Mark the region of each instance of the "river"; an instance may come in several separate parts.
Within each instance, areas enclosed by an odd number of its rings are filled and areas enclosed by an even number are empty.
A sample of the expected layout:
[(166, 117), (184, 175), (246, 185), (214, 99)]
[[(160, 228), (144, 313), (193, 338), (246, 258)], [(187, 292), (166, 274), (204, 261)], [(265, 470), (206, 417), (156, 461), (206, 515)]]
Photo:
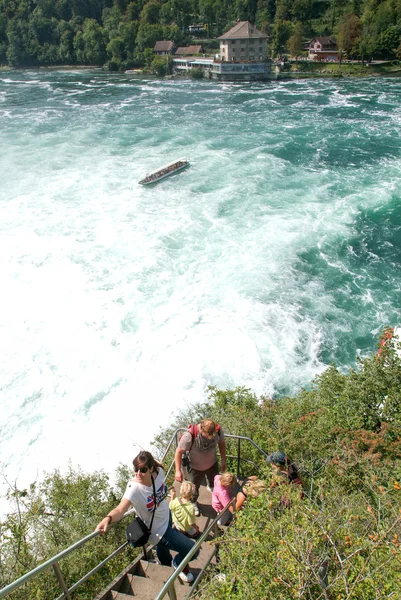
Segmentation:
[[(128, 462), (139, 447), (148, 447), (154, 433), (173, 418), (175, 410), (205, 399), (208, 384), (229, 388), (242, 385), (264, 395), (295, 394), (333, 361), (343, 370), (355, 365), (356, 357), (375, 351), (377, 332), (384, 326), (401, 322), (400, 292), (401, 234), (401, 97), (399, 80), (382, 78), (306, 80), (225, 85), (210, 81), (167, 80), (91, 71), (1, 71), (0, 76), (1, 187), (0, 402), (2, 416), (0, 452), (7, 476), (26, 482), (57, 466), (64, 468), (69, 459), (87, 469), (103, 468), (112, 472), (118, 462)], [(136, 183), (145, 173), (181, 156), (190, 158), (190, 168), (153, 186), (143, 187)]]

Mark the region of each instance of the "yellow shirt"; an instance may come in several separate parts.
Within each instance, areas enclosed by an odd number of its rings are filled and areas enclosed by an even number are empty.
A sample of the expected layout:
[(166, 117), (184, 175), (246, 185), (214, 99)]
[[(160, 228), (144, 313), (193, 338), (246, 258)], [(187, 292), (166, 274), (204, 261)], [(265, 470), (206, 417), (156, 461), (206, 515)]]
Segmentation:
[(169, 505), (172, 516), (173, 521), (178, 528), (184, 531), (188, 531), (195, 523), (195, 509), (194, 505), (190, 502), (183, 499), (174, 498), (176, 499), (170, 501)]

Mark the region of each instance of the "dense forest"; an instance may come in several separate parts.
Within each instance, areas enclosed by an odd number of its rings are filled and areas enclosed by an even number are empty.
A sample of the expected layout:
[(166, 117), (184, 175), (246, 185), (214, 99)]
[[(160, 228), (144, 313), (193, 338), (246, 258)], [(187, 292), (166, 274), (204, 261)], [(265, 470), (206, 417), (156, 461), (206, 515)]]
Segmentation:
[(0, 65), (12, 67), (31, 67), (51, 65), (85, 65), (104, 66), (111, 70), (150, 66), (154, 60), (153, 49), (156, 40), (173, 40), (177, 46), (194, 42), (189, 32), (189, 24), (201, 24), (205, 31), (196, 35), (203, 40), (205, 51), (216, 49), (216, 38), (240, 20), (249, 20), (268, 35), (268, 50), (271, 57), (287, 52), (294, 56), (302, 55), (303, 43), (314, 36), (336, 36), (339, 47), (351, 58), (374, 58), (392, 59), (401, 57), (401, 0), (148, 0), (0, 0)]
[[(271, 468), (251, 445), (241, 445), (242, 475), (258, 474), (266, 483), (266, 491), (257, 498), (249, 498), (244, 510), (239, 512), (223, 538), (219, 538), (220, 560), (203, 581), (196, 597), (204, 599), (247, 600), (381, 600), (400, 597), (401, 584), (401, 361), (390, 344), (386, 344), (379, 356), (375, 353), (361, 361), (355, 370), (345, 373), (332, 366), (316, 378), (311, 387), (290, 398), (257, 397), (248, 389), (221, 390), (210, 387), (207, 402), (185, 408), (172, 425), (162, 430), (154, 441), (154, 454), (161, 456), (175, 429), (211, 416), (228, 433), (249, 437), (267, 452), (283, 450), (299, 467), (303, 482), (304, 498), (297, 489), (285, 491), (292, 496), (283, 509), (281, 488), (270, 488)], [(57, 470), (23, 490), (10, 481), (7, 501), (10, 507), (0, 526), (0, 588), (92, 531), (101, 518), (118, 502), (129, 476), (129, 468), (120, 466), (114, 486), (104, 472), (85, 473), (71, 465), (63, 475)], [(75, 582), (125, 540), (123, 521), (104, 536), (96, 538), (59, 564), (69, 586)], [(133, 559), (138, 550), (129, 548), (92, 577), (74, 593), (75, 600), (89, 600)], [(42, 600), (58, 597), (59, 589), (54, 573), (49, 569), (11, 594), (9, 599)], [(227, 440), (228, 469), (237, 472), (237, 439)], [(164, 463), (167, 468), (175, 453), (173, 448)]]

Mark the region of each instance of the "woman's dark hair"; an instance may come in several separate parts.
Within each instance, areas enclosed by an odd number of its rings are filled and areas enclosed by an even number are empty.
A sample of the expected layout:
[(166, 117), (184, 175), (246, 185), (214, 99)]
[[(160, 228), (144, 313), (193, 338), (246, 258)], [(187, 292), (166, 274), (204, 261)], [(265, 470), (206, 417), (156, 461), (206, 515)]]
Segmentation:
[(133, 460), (134, 467), (138, 467), (139, 465), (143, 465), (148, 467), (152, 472), (157, 472), (158, 468), (162, 468), (162, 464), (156, 461), (151, 453), (146, 451), (141, 451)]
[(294, 480), (299, 478), (298, 468), (296, 467), (295, 463), (292, 463), (288, 465), (287, 473), (288, 475), (289, 481), (294, 481)]

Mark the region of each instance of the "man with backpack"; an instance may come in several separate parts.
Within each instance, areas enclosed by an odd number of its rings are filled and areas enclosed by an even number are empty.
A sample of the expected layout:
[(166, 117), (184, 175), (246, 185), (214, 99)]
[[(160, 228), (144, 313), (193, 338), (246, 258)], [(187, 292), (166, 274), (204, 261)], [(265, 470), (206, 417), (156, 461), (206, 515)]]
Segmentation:
[(178, 482), (182, 482), (184, 478), (182, 471), (182, 466), (186, 467), (188, 480), (194, 483), (195, 487), (195, 493), (193, 497), (193, 501), (195, 505), (195, 515), (199, 516), (199, 508), (197, 504), (199, 493), (199, 488), (205, 475), (209, 491), (212, 491), (214, 478), (219, 472), (216, 448), (218, 445), (221, 457), (221, 466), (223, 473), (226, 469), (226, 445), (223, 432), (220, 426), (210, 419), (204, 419), (201, 423), (189, 426), (187, 431), (183, 433), (179, 441), (175, 456), (175, 467), (176, 471), (175, 478)]

